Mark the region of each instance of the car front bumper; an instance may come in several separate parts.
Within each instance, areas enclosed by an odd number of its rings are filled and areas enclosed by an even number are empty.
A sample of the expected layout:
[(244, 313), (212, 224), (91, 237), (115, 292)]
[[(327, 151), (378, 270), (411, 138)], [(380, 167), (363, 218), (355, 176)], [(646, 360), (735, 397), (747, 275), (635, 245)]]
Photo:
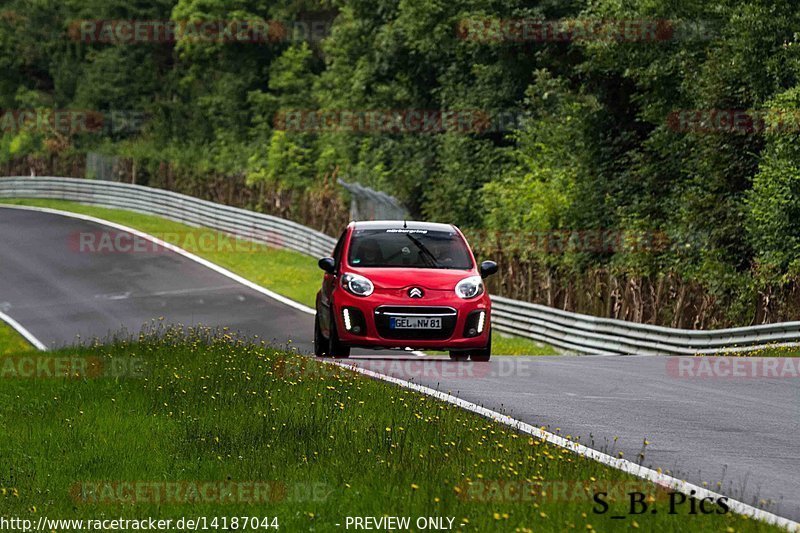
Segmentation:
[[(351, 346), (378, 348), (403, 348), (437, 350), (468, 350), (485, 348), (488, 342), (491, 323), (491, 302), (487, 294), (471, 300), (464, 300), (452, 295), (427, 298), (423, 301), (401, 297), (361, 298), (342, 291), (337, 291), (332, 308), (335, 317), (339, 340)], [(441, 318), (443, 327), (438, 330), (393, 330), (388, 326), (391, 316), (429, 316)]]

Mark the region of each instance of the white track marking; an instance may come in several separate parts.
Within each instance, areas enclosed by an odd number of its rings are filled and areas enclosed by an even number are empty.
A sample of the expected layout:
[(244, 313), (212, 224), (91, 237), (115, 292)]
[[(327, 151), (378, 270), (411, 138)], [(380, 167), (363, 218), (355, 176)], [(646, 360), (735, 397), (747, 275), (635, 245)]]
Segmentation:
[(47, 347), (29, 331), (18, 322), (7, 314), (0, 312), (0, 320), (6, 323), (20, 334), (30, 343), (40, 351), (46, 351)]
[(382, 374), (351, 364), (334, 361), (325, 361), (326, 363), (340, 366), (370, 377), (382, 380), (412, 390), (422, 393), (480, 415), (570, 451), (580, 456), (594, 460), (600, 463), (689, 496), (694, 490), (694, 497), (700, 499), (707, 497), (715, 499), (725, 497), (730, 510), (794, 532), (800, 531), (800, 523), (779, 516), (693, 484), (689, 483), (621, 458), (617, 458), (577, 443), (539, 428), (449, 394), (411, 382)]
[[(407, 381), (359, 367), (355, 365), (333, 361), (325, 361), (329, 364), (337, 365), (371, 377), (422, 393), (480, 415), (570, 451), (578, 455), (687, 495), (694, 491), (694, 497), (701, 498), (709, 497), (715, 499), (726, 497), (729, 508), (733, 511), (794, 532), (800, 532), (800, 523), (790, 520), (696, 485), (689, 483), (621, 458), (617, 458), (569, 440), (526, 423), (443, 392)], [(0, 207), (44, 212), (92, 222), (125, 231), (145, 239), (190, 259), (250, 288), (298, 310), (311, 314), (316, 313), (313, 309), (264, 288), (228, 270), (178, 247), (134, 229), (95, 217), (48, 208), (0, 204)], [(0, 313), (0, 317), (12, 325), (16, 324), (20, 329), (16, 329), (25, 336), (41, 350), (46, 350), (45, 346), (7, 315)]]

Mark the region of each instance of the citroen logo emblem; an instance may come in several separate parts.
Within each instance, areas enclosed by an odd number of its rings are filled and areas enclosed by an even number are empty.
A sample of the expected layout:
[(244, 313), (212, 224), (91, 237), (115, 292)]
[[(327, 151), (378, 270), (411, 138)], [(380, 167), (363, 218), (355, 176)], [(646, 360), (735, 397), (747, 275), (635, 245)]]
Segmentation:
[(423, 290), (417, 287), (414, 287), (410, 289), (409, 288), (408, 295), (410, 298), (422, 298), (424, 294)]

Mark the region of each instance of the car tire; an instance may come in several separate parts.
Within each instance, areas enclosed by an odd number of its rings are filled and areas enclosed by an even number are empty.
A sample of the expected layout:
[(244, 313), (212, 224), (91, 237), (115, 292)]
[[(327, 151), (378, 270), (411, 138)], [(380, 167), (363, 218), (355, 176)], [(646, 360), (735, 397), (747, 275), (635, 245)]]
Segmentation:
[(489, 361), (491, 356), (492, 338), (491, 332), (490, 330), (488, 341), (486, 347), (483, 349), (474, 351), (470, 353), (470, 359), (475, 362), (485, 362)]
[(465, 352), (455, 351), (450, 351), (449, 354), (450, 359), (454, 361), (467, 361), (469, 358), (469, 353)]
[(316, 313), (314, 323), (314, 353), (316, 357), (324, 357), (327, 355), (328, 341), (322, 334), (321, 328), (319, 322), (319, 315)]
[(348, 358), (350, 355), (350, 347), (340, 342), (337, 333), (335, 320), (332, 311), (331, 313), (331, 319), (328, 342), (328, 356), (336, 358)]

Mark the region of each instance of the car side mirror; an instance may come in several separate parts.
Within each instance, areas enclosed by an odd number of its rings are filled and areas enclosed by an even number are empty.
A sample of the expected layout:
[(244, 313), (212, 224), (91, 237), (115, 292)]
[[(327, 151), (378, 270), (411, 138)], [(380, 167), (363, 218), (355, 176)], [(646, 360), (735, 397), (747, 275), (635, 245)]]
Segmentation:
[(326, 257), (319, 260), (318, 263), (319, 268), (330, 274), (334, 274), (336, 269), (336, 265), (334, 259), (330, 257)]
[(482, 278), (486, 278), (498, 272), (498, 266), (496, 262), (492, 261), (485, 261), (480, 264), (480, 274)]

